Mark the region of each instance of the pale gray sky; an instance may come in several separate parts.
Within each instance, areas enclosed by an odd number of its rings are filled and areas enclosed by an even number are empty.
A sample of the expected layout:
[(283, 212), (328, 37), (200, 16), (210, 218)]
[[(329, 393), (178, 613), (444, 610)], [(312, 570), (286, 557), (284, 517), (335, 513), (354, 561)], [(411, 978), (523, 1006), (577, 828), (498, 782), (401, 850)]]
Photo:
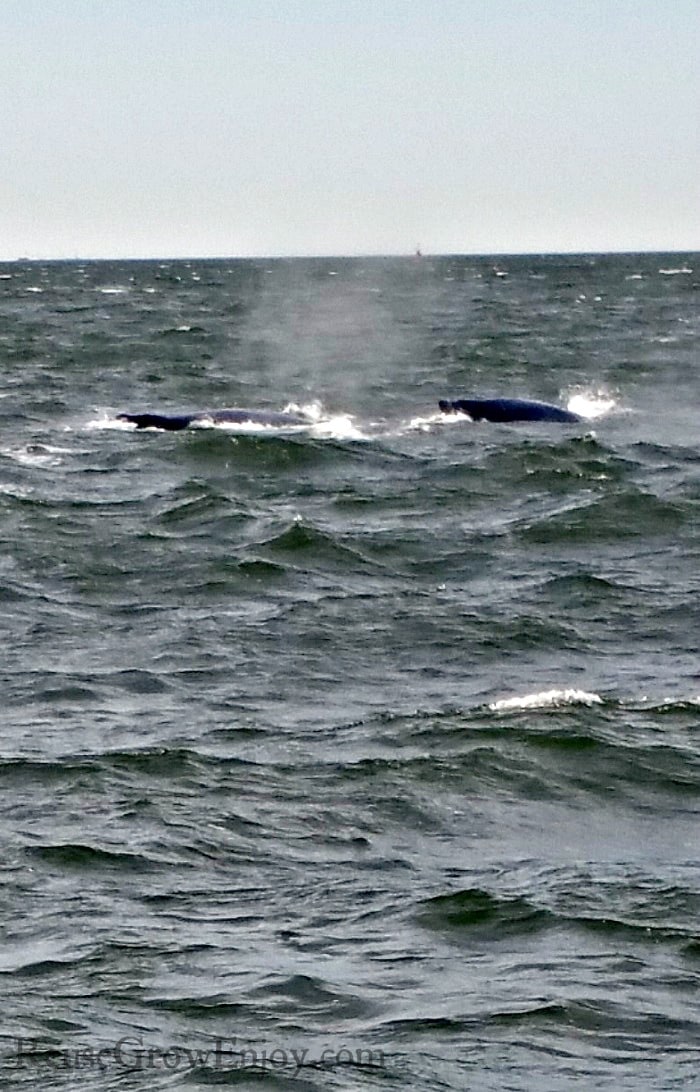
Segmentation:
[(112, 257), (407, 253), (420, 244), (424, 252), (488, 253), (534, 251), (700, 249), (700, 0), (33, 0), (1, 0), (3, 81), (0, 109), (0, 257)]

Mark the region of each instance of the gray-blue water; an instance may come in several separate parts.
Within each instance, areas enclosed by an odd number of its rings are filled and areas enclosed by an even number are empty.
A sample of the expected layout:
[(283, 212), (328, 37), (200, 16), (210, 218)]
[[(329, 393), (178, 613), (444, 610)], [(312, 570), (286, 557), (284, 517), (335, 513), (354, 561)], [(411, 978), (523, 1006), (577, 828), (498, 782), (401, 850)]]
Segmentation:
[[(0, 711), (1, 1087), (56, 1089), (484, 1090), (691, 1089), (700, 1082), (700, 873), (697, 844), (700, 785), (700, 376), (698, 371), (700, 255), (17, 264), (0, 267), (0, 440), (2, 707)], [(210, 427), (175, 433), (136, 430), (117, 421), (119, 411), (234, 407), (305, 407), (310, 424), (293, 430)], [(538, 397), (584, 411), (581, 425), (496, 425), (441, 418), (436, 400), (471, 395)]]

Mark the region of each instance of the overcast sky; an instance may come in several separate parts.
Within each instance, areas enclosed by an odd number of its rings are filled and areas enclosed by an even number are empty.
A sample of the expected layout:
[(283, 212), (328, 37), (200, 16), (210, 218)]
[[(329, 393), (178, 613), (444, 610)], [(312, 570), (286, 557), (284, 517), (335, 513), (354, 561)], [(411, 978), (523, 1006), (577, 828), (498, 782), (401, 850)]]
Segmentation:
[(0, 257), (122, 257), (412, 253), (493, 253), (535, 251), (700, 249), (700, 0), (2, 0), (0, 14), (3, 72), (0, 106)]

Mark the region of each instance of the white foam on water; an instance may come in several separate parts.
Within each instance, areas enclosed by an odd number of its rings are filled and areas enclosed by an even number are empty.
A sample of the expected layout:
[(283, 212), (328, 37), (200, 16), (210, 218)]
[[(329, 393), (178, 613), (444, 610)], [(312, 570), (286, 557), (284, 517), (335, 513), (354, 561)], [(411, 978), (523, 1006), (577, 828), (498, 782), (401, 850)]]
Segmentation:
[(578, 390), (570, 396), (567, 403), (568, 410), (584, 418), (591, 420), (605, 416), (618, 408), (616, 400), (607, 392), (600, 390)]
[(322, 402), (315, 400), (311, 402), (303, 404), (293, 402), (287, 403), (283, 408), (282, 412), (302, 415), (308, 418), (310, 422), (320, 421), (325, 416)]
[(570, 705), (593, 705), (602, 704), (603, 700), (598, 694), (577, 689), (555, 689), (498, 700), (489, 704), (488, 708), (492, 711), (497, 712), (552, 708)]
[(313, 436), (326, 439), (349, 440), (365, 440), (369, 437), (356, 425), (353, 415), (341, 413), (336, 414), (327, 412), (320, 401), (316, 400), (306, 404), (289, 403), (284, 408), (284, 412), (301, 414), (309, 419), (309, 425), (301, 428), (308, 428)]
[(411, 419), (396, 430), (395, 435), (416, 431), (425, 432), (431, 431), (435, 426), (446, 427), (468, 423), (473, 423), (472, 418), (467, 414), (459, 412), (445, 414), (438, 410), (430, 414), (417, 416)]
[(124, 431), (133, 431), (137, 428), (134, 423), (127, 421), (118, 419), (115, 415), (106, 411), (98, 411), (99, 415), (98, 417), (87, 422), (84, 427), (86, 431), (97, 431), (114, 429)]
[(365, 440), (369, 437), (356, 425), (352, 416), (344, 414), (339, 414), (325, 418), (311, 425), (311, 431), (314, 436), (327, 439), (348, 440)]
[(11, 483), (4, 483), (0, 482), (0, 495), (8, 496), (21, 500), (27, 499), (33, 495), (34, 491), (31, 487), (18, 485)]
[(22, 466), (35, 467), (56, 467), (63, 463), (62, 456), (75, 454), (74, 449), (41, 443), (28, 443), (20, 447), (10, 447), (0, 448), (0, 455)]
[(187, 427), (191, 430), (216, 430), (234, 434), (285, 434), (304, 431), (309, 427), (304, 424), (275, 425), (253, 420), (235, 422), (227, 421), (217, 421), (205, 416), (193, 422)]

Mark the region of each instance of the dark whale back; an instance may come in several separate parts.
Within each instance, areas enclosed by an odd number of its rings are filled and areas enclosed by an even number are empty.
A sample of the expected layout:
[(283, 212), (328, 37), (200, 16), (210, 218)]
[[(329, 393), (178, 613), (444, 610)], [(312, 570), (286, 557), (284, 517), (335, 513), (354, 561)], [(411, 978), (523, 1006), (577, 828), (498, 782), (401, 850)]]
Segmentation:
[(282, 428), (309, 424), (309, 419), (299, 414), (238, 408), (233, 408), (176, 415), (169, 415), (153, 413), (119, 413), (118, 419), (132, 423), (138, 428), (155, 428), (170, 431), (177, 431), (185, 429), (193, 423), (201, 422), (249, 424)]
[(442, 413), (465, 413), (475, 421), (485, 420), (493, 422), (506, 423), (522, 421), (541, 421), (578, 422), (582, 420), (580, 416), (570, 411), (548, 403), (536, 401), (505, 398), (495, 398), (491, 399), (472, 399), (442, 400), (438, 403)]
[(186, 429), (196, 415), (192, 414), (175, 416), (150, 413), (139, 413), (135, 414), (119, 413), (117, 419), (134, 424), (138, 428), (156, 428), (171, 431)]

